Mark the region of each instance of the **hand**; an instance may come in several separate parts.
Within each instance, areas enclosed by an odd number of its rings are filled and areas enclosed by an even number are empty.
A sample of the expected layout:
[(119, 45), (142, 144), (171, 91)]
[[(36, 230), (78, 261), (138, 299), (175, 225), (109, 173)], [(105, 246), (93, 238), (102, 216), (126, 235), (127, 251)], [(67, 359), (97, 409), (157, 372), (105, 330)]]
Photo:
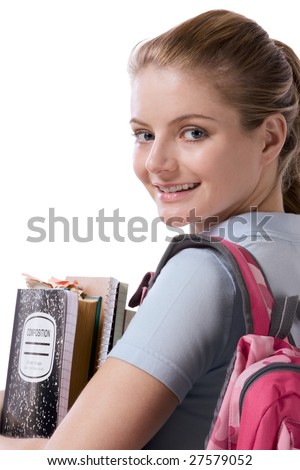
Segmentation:
[(32, 438), (34, 439), (27, 438), (13, 438), (0, 435), (0, 450), (40, 450), (44, 449), (46, 445), (48, 440), (43, 438)]

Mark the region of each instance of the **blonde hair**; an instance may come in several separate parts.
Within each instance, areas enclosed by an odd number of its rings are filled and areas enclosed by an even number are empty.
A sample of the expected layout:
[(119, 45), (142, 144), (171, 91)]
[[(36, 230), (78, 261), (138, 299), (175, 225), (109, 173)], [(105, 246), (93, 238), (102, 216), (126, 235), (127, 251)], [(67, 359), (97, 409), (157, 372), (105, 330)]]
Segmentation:
[(221, 95), (224, 100), (239, 111), (243, 128), (249, 131), (259, 126), (267, 116), (279, 112), (284, 116), (287, 124), (287, 136), (279, 158), (279, 173), (282, 177), (282, 188), (285, 212), (300, 213), (300, 114), (299, 105), (300, 83), (300, 62), (293, 50), (282, 42), (270, 39), (266, 31), (253, 20), (227, 10), (211, 10), (188, 20), (178, 26), (155, 38), (140, 44), (133, 50), (129, 60), (129, 73), (133, 78), (150, 63), (160, 67), (169, 67), (193, 73), (199, 71), (203, 74), (208, 74), (209, 78)]

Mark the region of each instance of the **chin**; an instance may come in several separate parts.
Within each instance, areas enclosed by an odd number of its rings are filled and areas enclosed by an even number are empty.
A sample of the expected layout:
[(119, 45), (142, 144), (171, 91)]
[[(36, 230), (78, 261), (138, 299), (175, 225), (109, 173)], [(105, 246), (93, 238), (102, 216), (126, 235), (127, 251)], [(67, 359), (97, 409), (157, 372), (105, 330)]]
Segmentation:
[(175, 211), (173, 212), (159, 211), (159, 215), (166, 226), (171, 227), (183, 227), (187, 225), (189, 225), (190, 221), (189, 220), (189, 213), (187, 214), (183, 214)]
[(164, 218), (164, 224), (165, 222), (166, 226), (176, 228), (184, 227), (188, 225), (189, 225), (189, 223), (186, 219), (182, 220), (178, 220), (175, 215), (174, 217), (170, 217), (170, 218), (166, 220)]

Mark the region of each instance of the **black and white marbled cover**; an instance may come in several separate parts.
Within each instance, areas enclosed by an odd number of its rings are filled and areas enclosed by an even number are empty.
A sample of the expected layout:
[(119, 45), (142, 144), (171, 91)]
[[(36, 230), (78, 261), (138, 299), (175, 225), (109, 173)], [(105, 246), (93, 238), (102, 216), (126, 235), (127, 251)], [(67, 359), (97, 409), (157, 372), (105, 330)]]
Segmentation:
[(19, 437), (50, 437), (58, 424), (59, 400), (62, 385), (61, 380), (63, 373), (62, 367), (64, 350), (66, 341), (65, 335), (66, 331), (69, 292), (62, 289), (18, 289), (17, 297), (6, 386), (1, 423), (1, 433), (6, 436)]

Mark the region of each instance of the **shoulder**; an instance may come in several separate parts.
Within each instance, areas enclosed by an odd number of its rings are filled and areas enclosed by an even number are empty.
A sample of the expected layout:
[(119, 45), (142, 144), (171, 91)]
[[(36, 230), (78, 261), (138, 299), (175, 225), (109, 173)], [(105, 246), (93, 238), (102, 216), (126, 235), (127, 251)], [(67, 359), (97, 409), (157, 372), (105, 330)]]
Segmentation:
[[(188, 248), (179, 252), (166, 263), (122, 338), (115, 347), (111, 354), (149, 372), (170, 388), (181, 400), (195, 381), (209, 370), (213, 369), (233, 355), (231, 346), (241, 334), (243, 327), (243, 317), (237, 304), (239, 298), (234, 281), (229, 268), (213, 250), (204, 248)], [(235, 318), (239, 312), (239, 318)]]
[[(180, 251), (166, 262), (149, 293), (152, 291), (158, 291), (162, 288), (166, 296), (166, 289), (171, 291), (174, 295), (178, 289), (185, 292), (188, 297), (191, 290), (195, 296), (195, 290), (203, 295), (211, 291), (220, 293), (224, 292), (225, 287), (225, 292), (235, 293), (236, 288), (231, 267), (222, 256), (221, 254), (210, 248), (193, 248), (187, 248)], [(224, 289), (220, 291), (220, 286)]]
[(193, 336), (198, 346), (202, 343), (212, 342), (224, 335), (225, 343), (232, 324), (234, 308), (239, 293), (230, 270), (221, 256), (211, 249), (201, 248), (188, 248), (179, 252), (166, 263), (149, 292), (139, 310), (137, 318), (142, 322), (148, 325), (152, 322), (159, 326), (160, 334), (156, 329), (156, 337), (162, 341), (166, 331), (172, 331), (172, 340), (178, 341), (184, 330), (191, 345)]

